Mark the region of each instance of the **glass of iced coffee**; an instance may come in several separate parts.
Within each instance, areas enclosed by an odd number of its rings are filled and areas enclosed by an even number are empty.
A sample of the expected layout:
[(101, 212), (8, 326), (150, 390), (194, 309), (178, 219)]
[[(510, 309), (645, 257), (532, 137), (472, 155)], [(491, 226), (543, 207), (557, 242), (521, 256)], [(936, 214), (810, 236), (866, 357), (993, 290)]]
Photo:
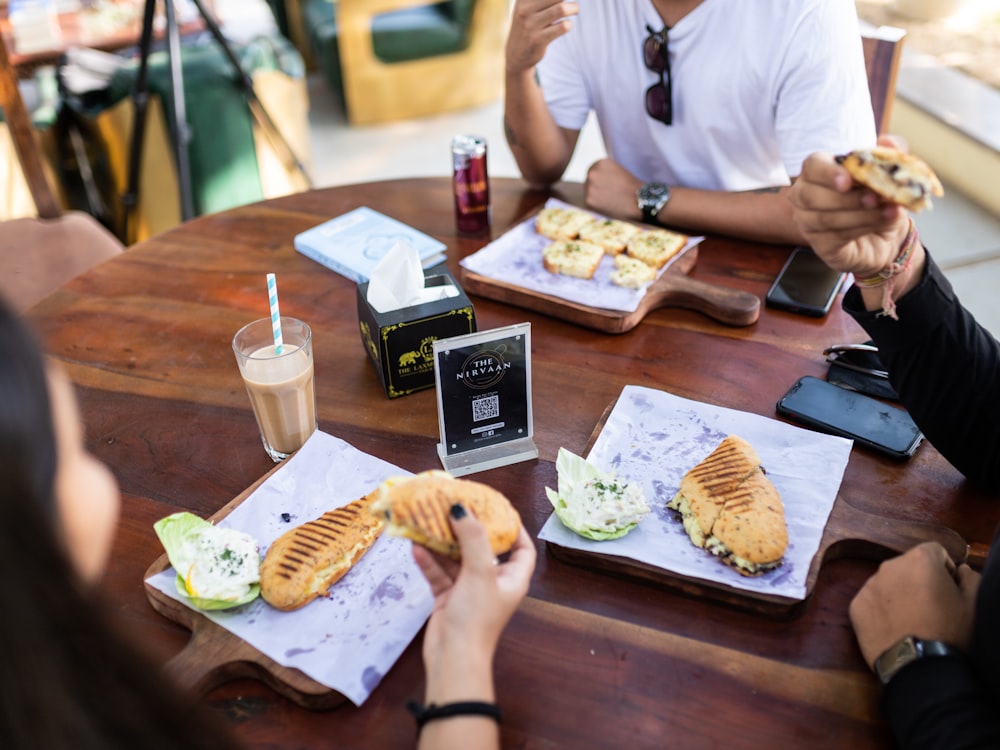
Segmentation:
[(278, 352), (270, 318), (257, 320), (245, 326), (236, 333), (232, 343), (241, 374), (254, 411), (265, 450), (275, 462), (279, 462), (301, 447), (317, 427), (311, 330), (307, 324), (294, 318), (281, 317), (282, 344)]

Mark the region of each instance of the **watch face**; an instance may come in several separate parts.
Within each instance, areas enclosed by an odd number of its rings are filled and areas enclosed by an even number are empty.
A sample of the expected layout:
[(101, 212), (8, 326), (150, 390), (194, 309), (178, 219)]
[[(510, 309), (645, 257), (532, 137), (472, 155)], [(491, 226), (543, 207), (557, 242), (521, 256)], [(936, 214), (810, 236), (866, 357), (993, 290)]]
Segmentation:
[(668, 201), (670, 192), (668, 186), (662, 183), (652, 182), (642, 186), (637, 193), (637, 198), (638, 206), (643, 215), (643, 219), (648, 222), (653, 222), (661, 209)]
[(639, 194), (640, 200), (647, 205), (655, 205), (669, 196), (669, 190), (665, 184), (653, 182), (643, 185)]
[(881, 682), (885, 684), (904, 666), (920, 656), (917, 639), (910, 636), (899, 641), (882, 654), (876, 661), (876, 672)]

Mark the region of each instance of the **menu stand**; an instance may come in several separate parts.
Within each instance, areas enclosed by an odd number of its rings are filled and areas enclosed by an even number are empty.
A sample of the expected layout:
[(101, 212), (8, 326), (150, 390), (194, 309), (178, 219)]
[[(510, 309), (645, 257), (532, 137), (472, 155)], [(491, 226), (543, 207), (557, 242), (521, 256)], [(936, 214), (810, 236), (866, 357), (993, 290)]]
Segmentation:
[(433, 343), (441, 441), (437, 447), (443, 467), (455, 477), (537, 458), (538, 452), (533, 440), (530, 358), (530, 322), (438, 340)]

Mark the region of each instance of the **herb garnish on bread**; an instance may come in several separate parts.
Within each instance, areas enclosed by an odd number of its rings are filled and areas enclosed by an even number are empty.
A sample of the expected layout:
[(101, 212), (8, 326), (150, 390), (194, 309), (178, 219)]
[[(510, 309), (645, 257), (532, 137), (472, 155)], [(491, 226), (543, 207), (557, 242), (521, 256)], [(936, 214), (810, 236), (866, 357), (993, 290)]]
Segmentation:
[(592, 279), (605, 253), (600, 246), (576, 240), (565, 240), (552, 243), (543, 249), (543, 265), (548, 272), (585, 279)]

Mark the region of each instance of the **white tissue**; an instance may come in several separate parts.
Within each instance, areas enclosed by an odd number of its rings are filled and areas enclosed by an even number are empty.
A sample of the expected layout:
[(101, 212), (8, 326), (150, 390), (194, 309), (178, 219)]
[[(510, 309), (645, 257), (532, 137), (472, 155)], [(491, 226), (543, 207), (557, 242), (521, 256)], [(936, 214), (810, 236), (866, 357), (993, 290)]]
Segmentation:
[(425, 279), (419, 256), (415, 248), (404, 242), (396, 242), (374, 268), (370, 277), (367, 295), (368, 302), (377, 312), (382, 313), (459, 295), (458, 290), (453, 284), (429, 287), (425, 287)]

